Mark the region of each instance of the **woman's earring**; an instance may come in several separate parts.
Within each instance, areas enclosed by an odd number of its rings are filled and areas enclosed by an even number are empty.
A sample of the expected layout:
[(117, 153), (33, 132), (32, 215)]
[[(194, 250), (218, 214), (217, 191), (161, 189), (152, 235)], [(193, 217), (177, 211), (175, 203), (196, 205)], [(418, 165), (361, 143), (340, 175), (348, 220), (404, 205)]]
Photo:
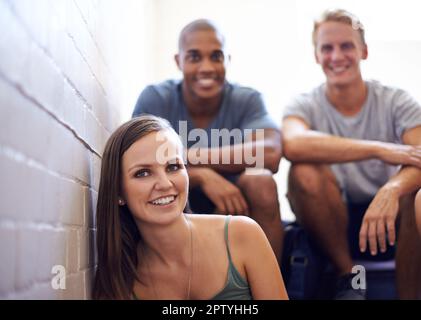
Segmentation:
[(119, 199), (118, 202), (119, 205), (121, 206), (125, 205), (125, 202), (121, 199)]

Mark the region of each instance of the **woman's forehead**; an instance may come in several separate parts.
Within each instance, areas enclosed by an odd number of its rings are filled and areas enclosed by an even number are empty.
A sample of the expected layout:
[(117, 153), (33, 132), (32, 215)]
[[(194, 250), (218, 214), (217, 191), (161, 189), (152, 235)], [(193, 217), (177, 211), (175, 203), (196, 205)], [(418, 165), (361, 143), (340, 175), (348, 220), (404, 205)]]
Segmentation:
[(147, 164), (157, 164), (155, 163), (163, 164), (167, 163), (169, 159), (172, 159), (182, 157), (183, 148), (180, 140), (176, 133), (170, 130), (163, 130), (150, 133), (134, 142), (126, 151), (123, 155), (123, 163), (141, 162)]

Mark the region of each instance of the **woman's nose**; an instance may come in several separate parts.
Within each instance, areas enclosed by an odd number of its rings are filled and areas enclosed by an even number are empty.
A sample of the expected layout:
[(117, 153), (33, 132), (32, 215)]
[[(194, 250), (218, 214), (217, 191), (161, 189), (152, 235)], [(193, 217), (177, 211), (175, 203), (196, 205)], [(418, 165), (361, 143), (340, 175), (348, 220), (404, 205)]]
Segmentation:
[(159, 173), (157, 176), (156, 185), (155, 183), (155, 188), (159, 190), (165, 190), (171, 188), (172, 186), (173, 185), (166, 172), (164, 173)]

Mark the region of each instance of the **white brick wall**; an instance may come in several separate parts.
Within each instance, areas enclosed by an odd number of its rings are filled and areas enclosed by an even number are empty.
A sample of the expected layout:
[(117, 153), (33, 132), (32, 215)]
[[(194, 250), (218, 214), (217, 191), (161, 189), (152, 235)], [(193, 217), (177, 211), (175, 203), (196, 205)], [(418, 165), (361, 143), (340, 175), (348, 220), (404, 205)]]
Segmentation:
[[(89, 299), (96, 258), (94, 247), (95, 229), (95, 214), (102, 150), (111, 131), (127, 117), (127, 110), (133, 106), (138, 93), (134, 95), (136, 80), (140, 91), (147, 77), (141, 74), (141, 67), (150, 68), (143, 58), (147, 56), (142, 50), (146, 45), (132, 40), (145, 33), (144, 17), (151, 17), (152, 0), (103, 1), (90, 0), (0, 0), (0, 294), (0, 299)], [(63, 265), (66, 269), (66, 290), (54, 290), (51, 285), (53, 265)], [(133, 104), (127, 107), (122, 112), (122, 104)], [(132, 77), (130, 62), (134, 65)], [(129, 95), (126, 88), (133, 88)]]

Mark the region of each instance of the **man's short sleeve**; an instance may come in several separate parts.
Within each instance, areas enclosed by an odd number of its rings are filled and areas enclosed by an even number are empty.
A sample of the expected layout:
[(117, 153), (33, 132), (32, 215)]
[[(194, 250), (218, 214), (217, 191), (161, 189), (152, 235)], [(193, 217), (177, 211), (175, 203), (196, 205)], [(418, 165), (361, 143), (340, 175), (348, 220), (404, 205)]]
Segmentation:
[(246, 110), (243, 120), (241, 124), (241, 130), (248, 129), (279, 129), (279, 127), (268, 113), (261, 95), (259, 92), (254, 92), (249, 99), (245, 110)]
[(282, 118), (284, 119), (290, 116), (295, 116), (301, 118), (310, 126), (312, 126), (312, 120), (311, 109), (312, 104), (310, 101), (308, 96), (304, 94), (303, 94), (296, 97), (289, 102), (286, 106), (283, 113), (283, 117)]
[(399, 94), (397, 94), (394, 100), (392, 105), (394, 117), (395, 129), (395, 134), (399, 141), (401, 141), (402, 135), (408, 130), (416, 127), (421, 125), (421, 106), (414, 98), (404, 91), (399, 90)]

